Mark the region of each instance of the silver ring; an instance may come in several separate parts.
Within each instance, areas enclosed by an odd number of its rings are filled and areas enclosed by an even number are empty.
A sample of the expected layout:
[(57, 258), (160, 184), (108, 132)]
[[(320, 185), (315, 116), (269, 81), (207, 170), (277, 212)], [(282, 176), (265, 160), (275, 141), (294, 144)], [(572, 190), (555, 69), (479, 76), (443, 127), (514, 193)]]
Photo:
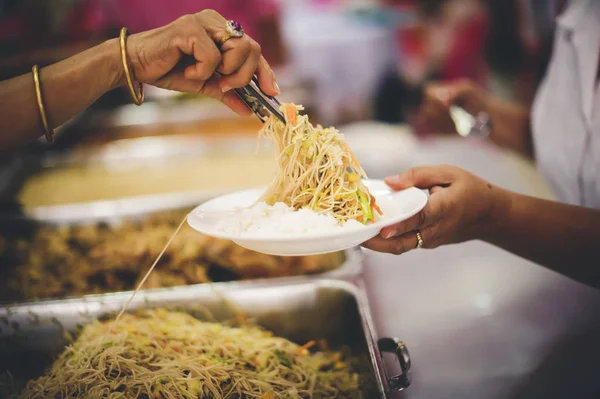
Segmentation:
[(417, 244), (416, 248), (422, 248), (424, 243), (423, 240), (422, 236), (420, 231), (417, 231), (416, 234), (417, 240)]

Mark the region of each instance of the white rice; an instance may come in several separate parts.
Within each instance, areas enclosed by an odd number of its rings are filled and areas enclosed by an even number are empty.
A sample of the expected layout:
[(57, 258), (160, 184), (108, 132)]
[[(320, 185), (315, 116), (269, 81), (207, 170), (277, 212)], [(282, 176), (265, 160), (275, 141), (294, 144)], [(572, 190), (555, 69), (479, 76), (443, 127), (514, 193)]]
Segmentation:
[(217, 228), (227, 234), (235, 236), (279, 236), (301, 236), (348, 231), (363, 228), (363, 224), (355, 220), (350, 220), (341, 225), (337, 221), (331, 214), (319, 214), (311, 210), (305, 209), (296, 210), (280, 202), (270, 206), (264, 202), (260, 202), (249, 208), (243, 209), (231, 216), (225, 217), (217, 224)]

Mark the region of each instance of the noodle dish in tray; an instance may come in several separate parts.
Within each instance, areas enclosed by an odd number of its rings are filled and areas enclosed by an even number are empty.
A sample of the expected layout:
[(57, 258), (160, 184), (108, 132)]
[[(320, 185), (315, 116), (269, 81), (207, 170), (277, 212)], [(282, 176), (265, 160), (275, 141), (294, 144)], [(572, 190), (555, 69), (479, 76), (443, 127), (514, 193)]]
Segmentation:
[(416, 188), (393, 192), (382, 180), (369, 180), (347, 144), (342, 134), (334, 128), (324, 128), (319, 125), (313, 127), (307, 116), (299, 113), (303, 108), (293, 104), (282, 104), (281, 110), (285, 117), (286, 124), (274, 117), (269, 118), (259, 133), (259, 138), (266, 138), (274, 143), (277, 157), (277, 170), (269, 186), (225, 195), (204, 203), (192, 211), (188, 217), (188, 224), (196, 230), (211, 236), (229, 239), (248, 249), (273, 255), (296, 256), (332, 252), (350, 248), (378, 235), (382, 228), (402, 221), (418, 213), (426, 204), (428, 195)]

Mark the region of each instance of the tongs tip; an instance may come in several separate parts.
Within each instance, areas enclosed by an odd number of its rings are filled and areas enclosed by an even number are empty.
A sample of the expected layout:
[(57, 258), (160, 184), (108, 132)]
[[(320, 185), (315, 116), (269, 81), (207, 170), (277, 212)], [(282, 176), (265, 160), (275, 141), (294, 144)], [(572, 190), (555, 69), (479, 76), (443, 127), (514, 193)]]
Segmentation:
[(262, 122), (266, 122), (271, 114), (278, 118), (281, 122), (285, 124), (285, 119), (283, 114), (280, 110), (281, 104), (276, 98), (266, 95), (259, 87), (256, 77), (254, 77), (247, 86), (238, 89), (234, 89), (235, 92), (240, 98), (254, 113)]

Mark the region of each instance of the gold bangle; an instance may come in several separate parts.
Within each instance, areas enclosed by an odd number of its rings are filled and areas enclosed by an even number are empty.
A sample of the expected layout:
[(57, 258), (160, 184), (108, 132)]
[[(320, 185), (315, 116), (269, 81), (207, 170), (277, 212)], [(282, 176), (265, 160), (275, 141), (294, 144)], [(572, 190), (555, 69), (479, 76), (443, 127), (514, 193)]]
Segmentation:
[(40, 83), (39, 73), (39, 69), (37, 65), (33, 65), (32, 71), (34, 82), (37, 100), (38, 106), (40, 113), (43, 125), (45, 132), (46, 141), (51, 144), (54, 142), (54, 132), (49, 127), (44, 106), (43, 101)]
[(131, 75), (129, 66), (127, 61), (126, 42), (126, 38), (129, 32), (127, 28), (123, 27), (120, 34), (120, 40), (121, 56), (124, 70), (130, 92), (134, 102), (138, 106), (142, 104), (144, 100), (144, 96), (143, 85), (141, 82), (138, 82), (139, 86), (139, 96), (136, 92), (133, 85), (133, 79)]

